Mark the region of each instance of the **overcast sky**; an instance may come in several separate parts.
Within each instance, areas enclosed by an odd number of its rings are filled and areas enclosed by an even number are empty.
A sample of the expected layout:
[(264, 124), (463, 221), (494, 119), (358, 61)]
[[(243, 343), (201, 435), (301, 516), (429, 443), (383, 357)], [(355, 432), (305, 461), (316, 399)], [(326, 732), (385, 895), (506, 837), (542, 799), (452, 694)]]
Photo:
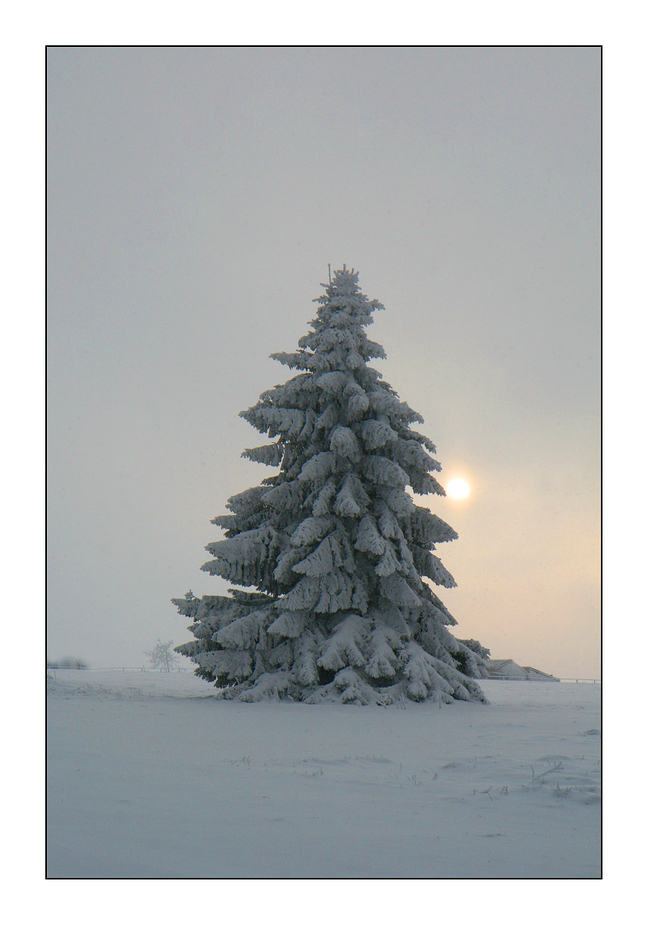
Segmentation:
[(170, 597), (223, 592), (225, 583), (200, 571), (207, 543), (221, 535), (209, 520), (225, 511), (226, 499), (270, 474), (239, 455), (260, 436), (237, 415), (291, 373), (268, 354), (294, 348), (313, 317), (328, 267), (355, 266), (363, 292), (385, 304), (369, 335), (386, 349), (387, 359), (376, 364), (385, 378), (426, 421), (420, 429), (436, 443), (444, 483), (459, 474), (472, 485), (469, 500), (425, 499), (460, 535), (439, 551), (459, 587), (439, 595), (458, 620), (457, 636), (477, 638), (497, 656), (567, 677), (599, 678), (600, 567), (600, 50), (593, 48), (359, 48), (52, 48), (48, 54), (48, 655), (81, 657), (93, 667), (143, 665), (158, 636), (178, 644), (191, 638)]

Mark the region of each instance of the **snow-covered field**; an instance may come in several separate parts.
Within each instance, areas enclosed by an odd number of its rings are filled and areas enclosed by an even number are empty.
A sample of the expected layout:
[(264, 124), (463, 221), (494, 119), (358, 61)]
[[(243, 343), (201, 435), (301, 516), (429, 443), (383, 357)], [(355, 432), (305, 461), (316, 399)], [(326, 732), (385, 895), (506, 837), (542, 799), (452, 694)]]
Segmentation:
[(413, 704), (390, 708), (278, 703), (241, 704), (219, 700), (211, 687), (188, 672), (112, 671), (58, 671), (48, 686), (47, 840), (49, 877), (394, 878), (596, 878), (600, 876), (600, 686), (592, 684), (482, 681), (491, 704)]

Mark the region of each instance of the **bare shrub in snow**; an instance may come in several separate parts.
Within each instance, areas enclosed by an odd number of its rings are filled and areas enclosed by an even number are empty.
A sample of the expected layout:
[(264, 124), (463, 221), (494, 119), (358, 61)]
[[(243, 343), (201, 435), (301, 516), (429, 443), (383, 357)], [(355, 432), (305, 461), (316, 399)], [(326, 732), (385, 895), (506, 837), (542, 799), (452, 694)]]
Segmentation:
[(178, 658), (173, 647), (173, 641), (162, 642), (158, 637), (156, 646), (151, 650), (145, 652), (152, 666), (168, 672), (177, 664)]

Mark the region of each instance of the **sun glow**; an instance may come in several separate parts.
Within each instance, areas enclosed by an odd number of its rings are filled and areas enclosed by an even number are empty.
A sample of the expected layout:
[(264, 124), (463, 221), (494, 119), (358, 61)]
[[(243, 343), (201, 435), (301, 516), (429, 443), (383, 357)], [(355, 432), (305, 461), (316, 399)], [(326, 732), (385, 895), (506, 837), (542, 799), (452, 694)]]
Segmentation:
[(470, 493), (470, 487), (466, 481), (459, 478), (455, 478), (450, 481), (446, 487), (446, 492), (449, 497), (459, 500), (467, 498)]

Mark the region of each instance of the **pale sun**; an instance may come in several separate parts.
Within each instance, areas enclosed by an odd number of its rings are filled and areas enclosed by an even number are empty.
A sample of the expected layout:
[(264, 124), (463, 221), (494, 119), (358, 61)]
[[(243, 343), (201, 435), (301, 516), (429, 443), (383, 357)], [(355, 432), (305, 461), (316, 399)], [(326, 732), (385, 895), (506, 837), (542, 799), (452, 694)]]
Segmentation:
[(470, 487), (466, 481), (459, 478), (451, 480), (446, 487), (446, 492), (448, 496), (454, 499), (464, 499), (468, 497), (470, 493)]

